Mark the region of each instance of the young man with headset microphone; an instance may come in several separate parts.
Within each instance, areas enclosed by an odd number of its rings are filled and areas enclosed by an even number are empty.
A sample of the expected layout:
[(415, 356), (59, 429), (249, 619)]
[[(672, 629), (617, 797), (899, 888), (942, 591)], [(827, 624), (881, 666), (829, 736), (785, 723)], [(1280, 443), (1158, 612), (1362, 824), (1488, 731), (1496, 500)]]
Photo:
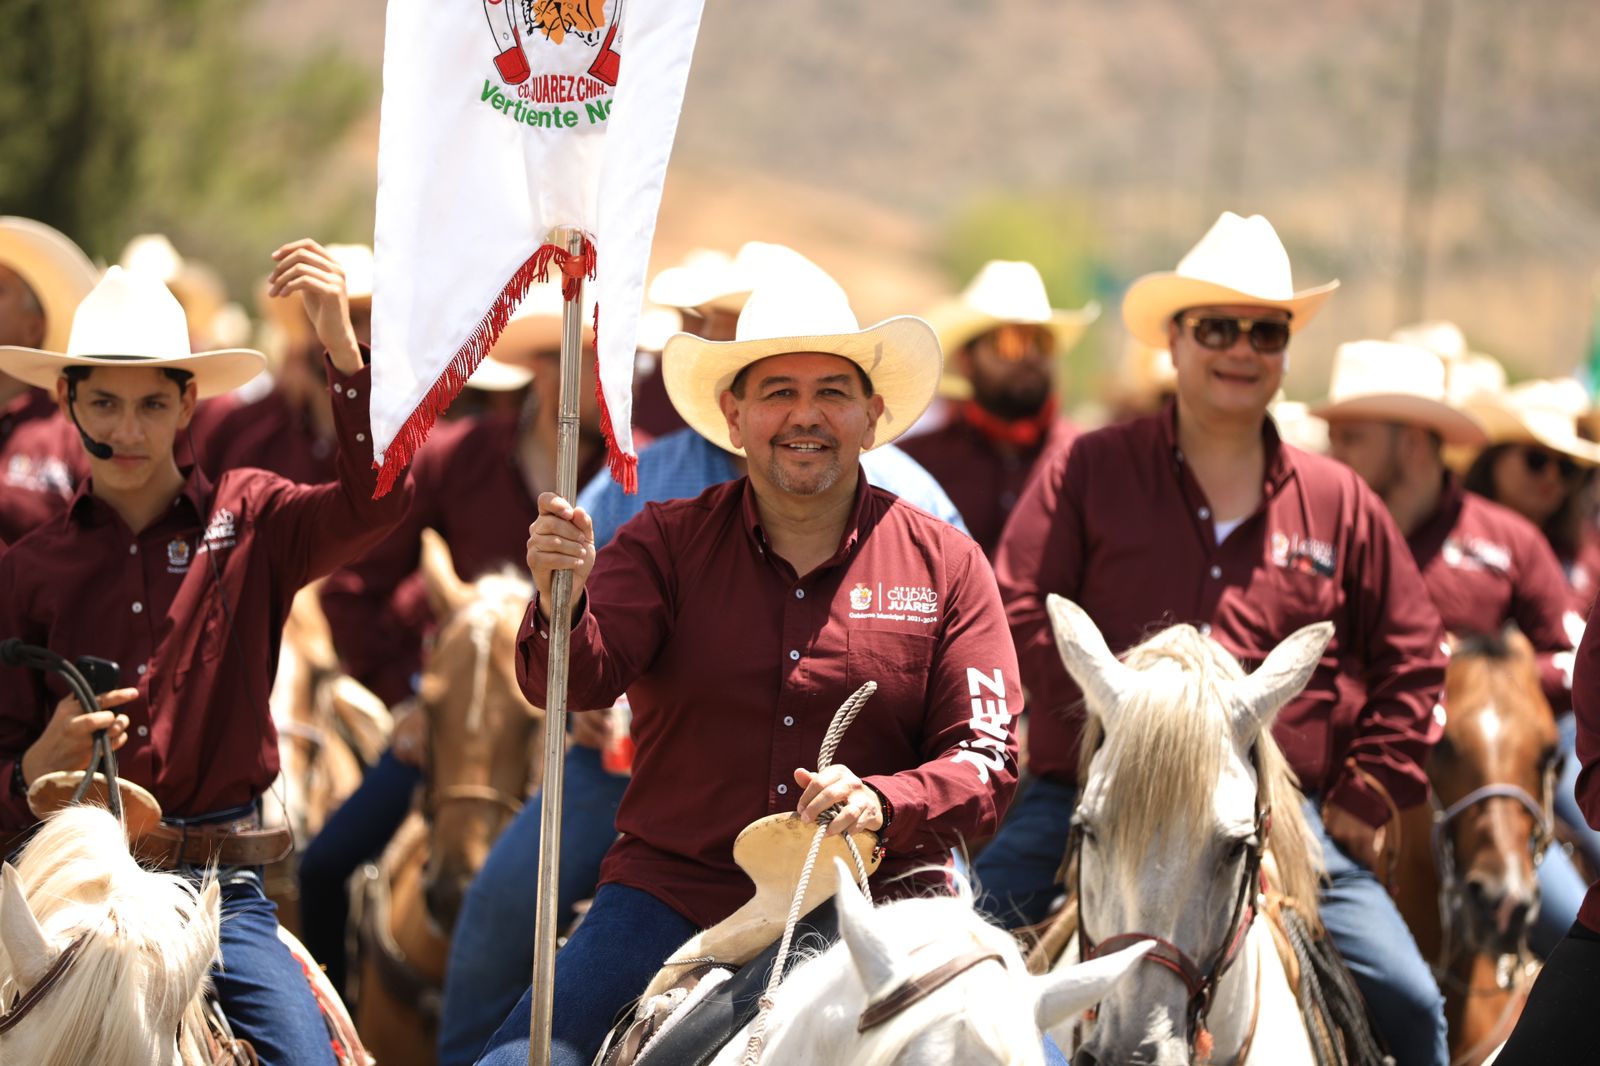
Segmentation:
[(197, 876), (214, 863), (223, 883), (222, 964), (213, 975), (220, 1000), (238, 1035), (254, 1044), (262, 1065), (334, 1063), (327, 1033), (299, 964), (277, 940), (276, 916), (255, 868), (288, 850), (282, 832), (259, 828), (256, 803), (278, 773), (277, 742), (267, 705), (282, 627), (296, 590), (376, 544), (405, 511), (409, 492), (403, 488), (375, 501), (367, 402), (370, 376), (350, 325), (344, 278), (335, 261), (314, 241), (300, 240), (277, 249), (270, 282), (274, 295), (299, 294), (325, 347), (340, 448), (337, 482), (306, 487), (253, 468), (223, 472), (214, 484), (199, 469), (178, 467), (173, 448), (200, 398), (231, 391), (265, 367), (261, 353), (244, 350), (191, 352), (182, 309), (164, 286), (112, 268), (80, 306), (65, 353), (0, 347), (0, 371), (52, 391), (81, 434), (92, 472), (64, 513), (21, 540), (0, 559), (0, 633), (72, 657), (91, 655), (117, 662), (121, 686), (101, 695), (99, 708), (85, 713), (56, 679), (0, 670), (0, 833), (23, 831), (37, 821), (27, 795), (45, 774), (84, 769), (99, 729), (121, 750), (119, 773), (159, 801), (166, 822), (144, 841), (143, 858)]

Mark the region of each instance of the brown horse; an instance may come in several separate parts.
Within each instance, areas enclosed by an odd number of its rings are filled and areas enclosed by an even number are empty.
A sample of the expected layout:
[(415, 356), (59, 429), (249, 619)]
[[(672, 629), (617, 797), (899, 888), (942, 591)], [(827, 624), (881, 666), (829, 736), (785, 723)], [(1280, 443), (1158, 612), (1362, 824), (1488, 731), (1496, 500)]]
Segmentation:
[(458, 578), (444, 540), (427, 530), (421, 566), (436, 617), (444, 619), (425, 665), (420, 697), (429, 732), (430, 765), (421, 808), (400, 829), (369, 885), (361, 919), (362, 953), (357, 1027), (382, 1066), (427, 1066), (435, 1061), (437, 1010), (452, 929), (467, 888), (488, 855), (491, 845), (539, 782), (540, 762), (531, 756), (542, 743), (543, 712), (525, 701), (513, 670), (516, 635), (532, 590), (524, 576), (493, 575), (468, 585)]
[[(387, 745), (392, 722), (384, 702), (340, 670), (328, 623), (320, 608), (317, 586), (304, 587), (295, 597), (283, 632), (276, 675), (269, 703), (278, 736), (280, 777), (264, 799), (268, 822), (288, 825), (298, 845), (313, 839), (333, 811), (359, 786), (365, 767), (372, 765)], [(266, 888), (279, 909), (281, 924), (298, 933), (298, 884), (294, 874), (297, 859), (293, 855), (265, 871)]]
[(1551, 708), (1542, 694), (1534, 651), (1525, 637), (1513, 630), (1501, 636), (1456, 639), (1446, 680), (1447, 725), (1428, 765), (1433, 805), (1403, 814), (1397, 900), (1424, 957), (1431, 960), (1445, 997), (1453, 1066), (1479, 1066), (1504, 1040), (1519, 1017), (1535, 968), (1525, 944), (1539, 901), (1536, 867), (1550, 839), (1552, 789), (1557, 763), (1557, 732)]

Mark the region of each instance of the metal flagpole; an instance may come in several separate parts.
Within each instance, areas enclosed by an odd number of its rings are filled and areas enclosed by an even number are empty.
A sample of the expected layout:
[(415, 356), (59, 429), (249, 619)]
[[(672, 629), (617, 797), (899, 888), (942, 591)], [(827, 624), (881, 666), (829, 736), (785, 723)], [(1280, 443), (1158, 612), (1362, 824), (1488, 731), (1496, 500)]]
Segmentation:
[[(570, 636), (569, 608), (571, 601), (573, 576), (571, 571), (556, 571), (552, 578), (544, 764), (533, 970), (531, 980), (531, 1017), (529, 1066), (546, 1066), (550, 1063), (560, 850)], [(579, 276), (573, 298), (564, 302), (560, 368), (557, 467), (557, 494), (570, 503), (576, 498), (581, 370), (583, 282)], [(568, 230), (565, 244), (570, 256), (582, 255), (584, 238), (580, 229)]]

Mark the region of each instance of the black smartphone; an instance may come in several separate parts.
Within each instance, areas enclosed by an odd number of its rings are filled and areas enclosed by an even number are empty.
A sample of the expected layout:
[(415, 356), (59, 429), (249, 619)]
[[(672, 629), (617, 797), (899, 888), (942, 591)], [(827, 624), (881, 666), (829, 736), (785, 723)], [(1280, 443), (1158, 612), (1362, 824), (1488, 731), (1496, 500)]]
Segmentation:
[(87, 681), (95, 695), (101, 695), (120, 686), (120, 668), (118, 663), (91, 656), (81, 656), (74, 661), (74, 665)]

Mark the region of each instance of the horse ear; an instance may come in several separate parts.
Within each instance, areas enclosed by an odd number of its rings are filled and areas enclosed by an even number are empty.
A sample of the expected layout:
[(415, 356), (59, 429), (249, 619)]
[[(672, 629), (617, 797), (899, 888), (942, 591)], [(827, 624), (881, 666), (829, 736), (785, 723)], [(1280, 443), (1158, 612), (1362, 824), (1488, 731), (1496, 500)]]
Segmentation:
[(1076, 603), (1051, 593), (1047, 598), (1047, 609), (1058, 651), (1068, 672), (1088, 699), (1092, 707), (1102, 715), (1112, 713), (1126, 691), (1134, 682), (1136, 672), (1122, 663), (1113, 655), (1100, 631), (1088, 614)]
[(862, 897), (851, 872), (842, 860), (835, 858), (835, 863), (839, 886), (835, 896), (841, 935), (869, 998), (889, 988), (894, 978), (894, 955), (890, 948), (872, 927), (872, 906)]
[(1109, 955), (1076, 964), (1059, 971), (1031, 979), (1038, 991), (1035, 1013), (1039, 1029), (1046, 1031), (1063, 1024), (1101, 1000), (1114, 984), (1141, 958), (1154, 946), (1154, 941), (1145, 941)]
[(1278, 710), (1301, 691), (1310, 679), (1334, 633), (1334, 625), (1330, 620), (1298, 629), (1273, 649), (1259, 668), (1247, 677), (1233, 683), (1236, 732), (1249, 731), (1252, 735), (1268, 725)]
[(23, 989), (30, 988), (41, 980), (57, 955), (30, 908), (20, 876), (14, 866), (5, 862), (0, 878), (0, 943), (11, 962), (17, 983)]
[(431, 528), (425, 528), (421, 535), (420, 566), (429, 602), (436, 618), (442, 621), (466, 606), (473, 598), (470, 588), (460, 579), (454, 566), (452, 555), (443, 537)]

